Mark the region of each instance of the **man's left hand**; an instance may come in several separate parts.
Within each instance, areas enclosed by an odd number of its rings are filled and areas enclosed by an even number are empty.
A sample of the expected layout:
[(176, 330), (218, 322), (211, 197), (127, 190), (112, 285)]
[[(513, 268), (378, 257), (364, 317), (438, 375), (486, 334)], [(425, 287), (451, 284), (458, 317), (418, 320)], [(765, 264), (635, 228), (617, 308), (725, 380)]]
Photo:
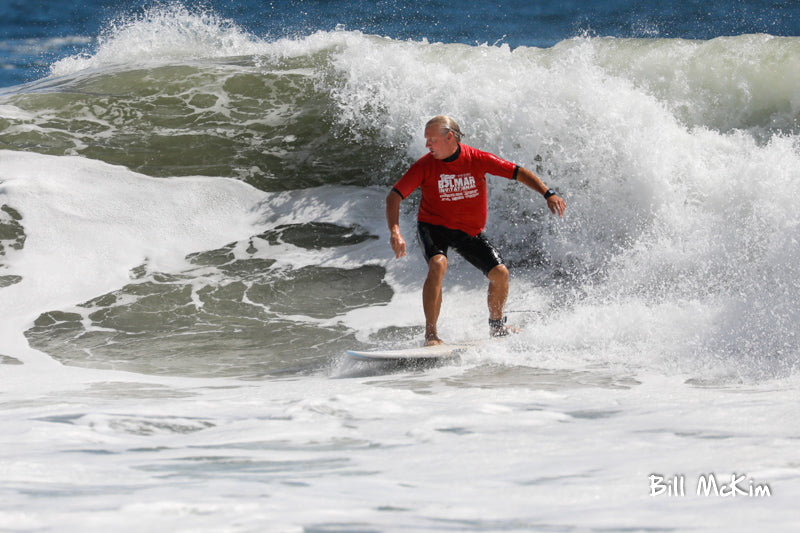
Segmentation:
[(557, 214), (563, 218), (563, 214), (566, 208), (566, 205), (564, 201), (559, 195), (553, 195), (547, 198), (547, 203), (548, 207), (553, 214)]

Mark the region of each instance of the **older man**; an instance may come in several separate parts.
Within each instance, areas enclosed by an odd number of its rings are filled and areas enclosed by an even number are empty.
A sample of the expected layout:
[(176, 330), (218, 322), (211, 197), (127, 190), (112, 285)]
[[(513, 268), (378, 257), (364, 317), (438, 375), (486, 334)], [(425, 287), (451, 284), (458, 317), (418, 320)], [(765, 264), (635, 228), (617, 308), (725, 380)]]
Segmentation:
[(386, 216), (391, 235), (390, 244), (397, 258), (406, 255), (406, 244), (399, 227), (399, 203), (419, 187), (422, 194), (418, 215), (418, 234), (423, 253), (428, 264), (428, 274), (423, 287), (423, 307), (426, 323), (425, 340), (427, 345), (442, 344), (436, 329), (442, 301), (442, 282), (447, 269), (447, 252), (450, 246), (489, 278), (488, 300), (490, 336), (504, 336), (510, 332), (505, 323), (504, 308), (509, 289), (509, 273), (499, 253), (483, 234), (487, 216), (487, 198), (486, 173), (518, 181), (542, 195), (552, 213), (562, 217), (566, 206), (564, 200), (545, 185), (539, 177), (531, 171), (486, 152), (461, 144), (462, 133), (455, 120), (446, 116), (436, 116), (426, 124), (424, 135), (429, 153), (415, 162), (391, 190), (386, 199)]

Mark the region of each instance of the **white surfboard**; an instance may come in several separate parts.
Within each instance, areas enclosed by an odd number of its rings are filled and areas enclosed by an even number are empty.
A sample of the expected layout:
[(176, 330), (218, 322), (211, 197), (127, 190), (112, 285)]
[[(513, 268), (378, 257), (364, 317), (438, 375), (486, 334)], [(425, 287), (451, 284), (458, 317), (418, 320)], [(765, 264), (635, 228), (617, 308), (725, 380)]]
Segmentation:
[(475, 343), (460, 343), (456, 344), (443, 344), (431, 346), (417, 347), (401, 349), (396, 349), (368, 351), (347, 350), (347, 354), (353, 358), (363, 360), (420, 360), (443, 359), (456, 356), (458, 354), (470, 348), (475, 346)]

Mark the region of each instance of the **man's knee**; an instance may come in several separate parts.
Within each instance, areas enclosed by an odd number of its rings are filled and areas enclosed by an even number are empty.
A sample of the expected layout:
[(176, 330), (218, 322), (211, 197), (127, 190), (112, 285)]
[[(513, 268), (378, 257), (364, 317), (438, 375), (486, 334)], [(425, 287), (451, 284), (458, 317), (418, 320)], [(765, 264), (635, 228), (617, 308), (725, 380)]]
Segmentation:
[(491, 282), (502, 283), (507, 283), (509, 279), (509, 272), (507, 268), (504, 264), (501, 264), (496, 266), (489, 272), (487, 276)]
[(437, 278), (442, 278), (447, 270), (447, 257), (442, 254), (437, 254), (432, 257), (429, 261), (428, 265), (429, 269), (429, 276)]

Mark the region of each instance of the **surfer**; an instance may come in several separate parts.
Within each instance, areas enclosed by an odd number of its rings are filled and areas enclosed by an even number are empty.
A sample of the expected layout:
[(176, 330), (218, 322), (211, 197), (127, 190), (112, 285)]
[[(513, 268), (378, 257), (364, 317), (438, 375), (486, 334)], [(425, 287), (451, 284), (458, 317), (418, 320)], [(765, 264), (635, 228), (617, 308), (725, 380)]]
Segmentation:
[(483, 234), (487, 216), (487, 191), (485, 173), (518, 181), (543, 195), (551, 212), (562, 217), (566, 206), (564, 200), (532, 171), (483, 151), (461, 144), (462, 133), (457, 123), (449, 116), (437, 116), (427, 122), (424, 133), (428, 153), (413, 164), (394, 186), (386, 198), (386, 217), (390, 232), (390, 243), (397, 259), (406, 255), (406, 244), (399, 227), (399, 203), (420, 187), (422, 195), (418, 215), (418, 237), (422, 251), (428, 264), (428, 273), (423, 288), (423, 307), (426, 324), (425, 337), (426, 345), (442, 344), (437, 331), (437, 324), (442, 301), (442, 283), (447, 267), (447, 251), (451, 247), (486, 275), (489, 281), (488, 298), (490, 336), (505, 336), (512, 330), (505, 323), (504, 308), (509, 289), (509, 273), (499, 253)]

